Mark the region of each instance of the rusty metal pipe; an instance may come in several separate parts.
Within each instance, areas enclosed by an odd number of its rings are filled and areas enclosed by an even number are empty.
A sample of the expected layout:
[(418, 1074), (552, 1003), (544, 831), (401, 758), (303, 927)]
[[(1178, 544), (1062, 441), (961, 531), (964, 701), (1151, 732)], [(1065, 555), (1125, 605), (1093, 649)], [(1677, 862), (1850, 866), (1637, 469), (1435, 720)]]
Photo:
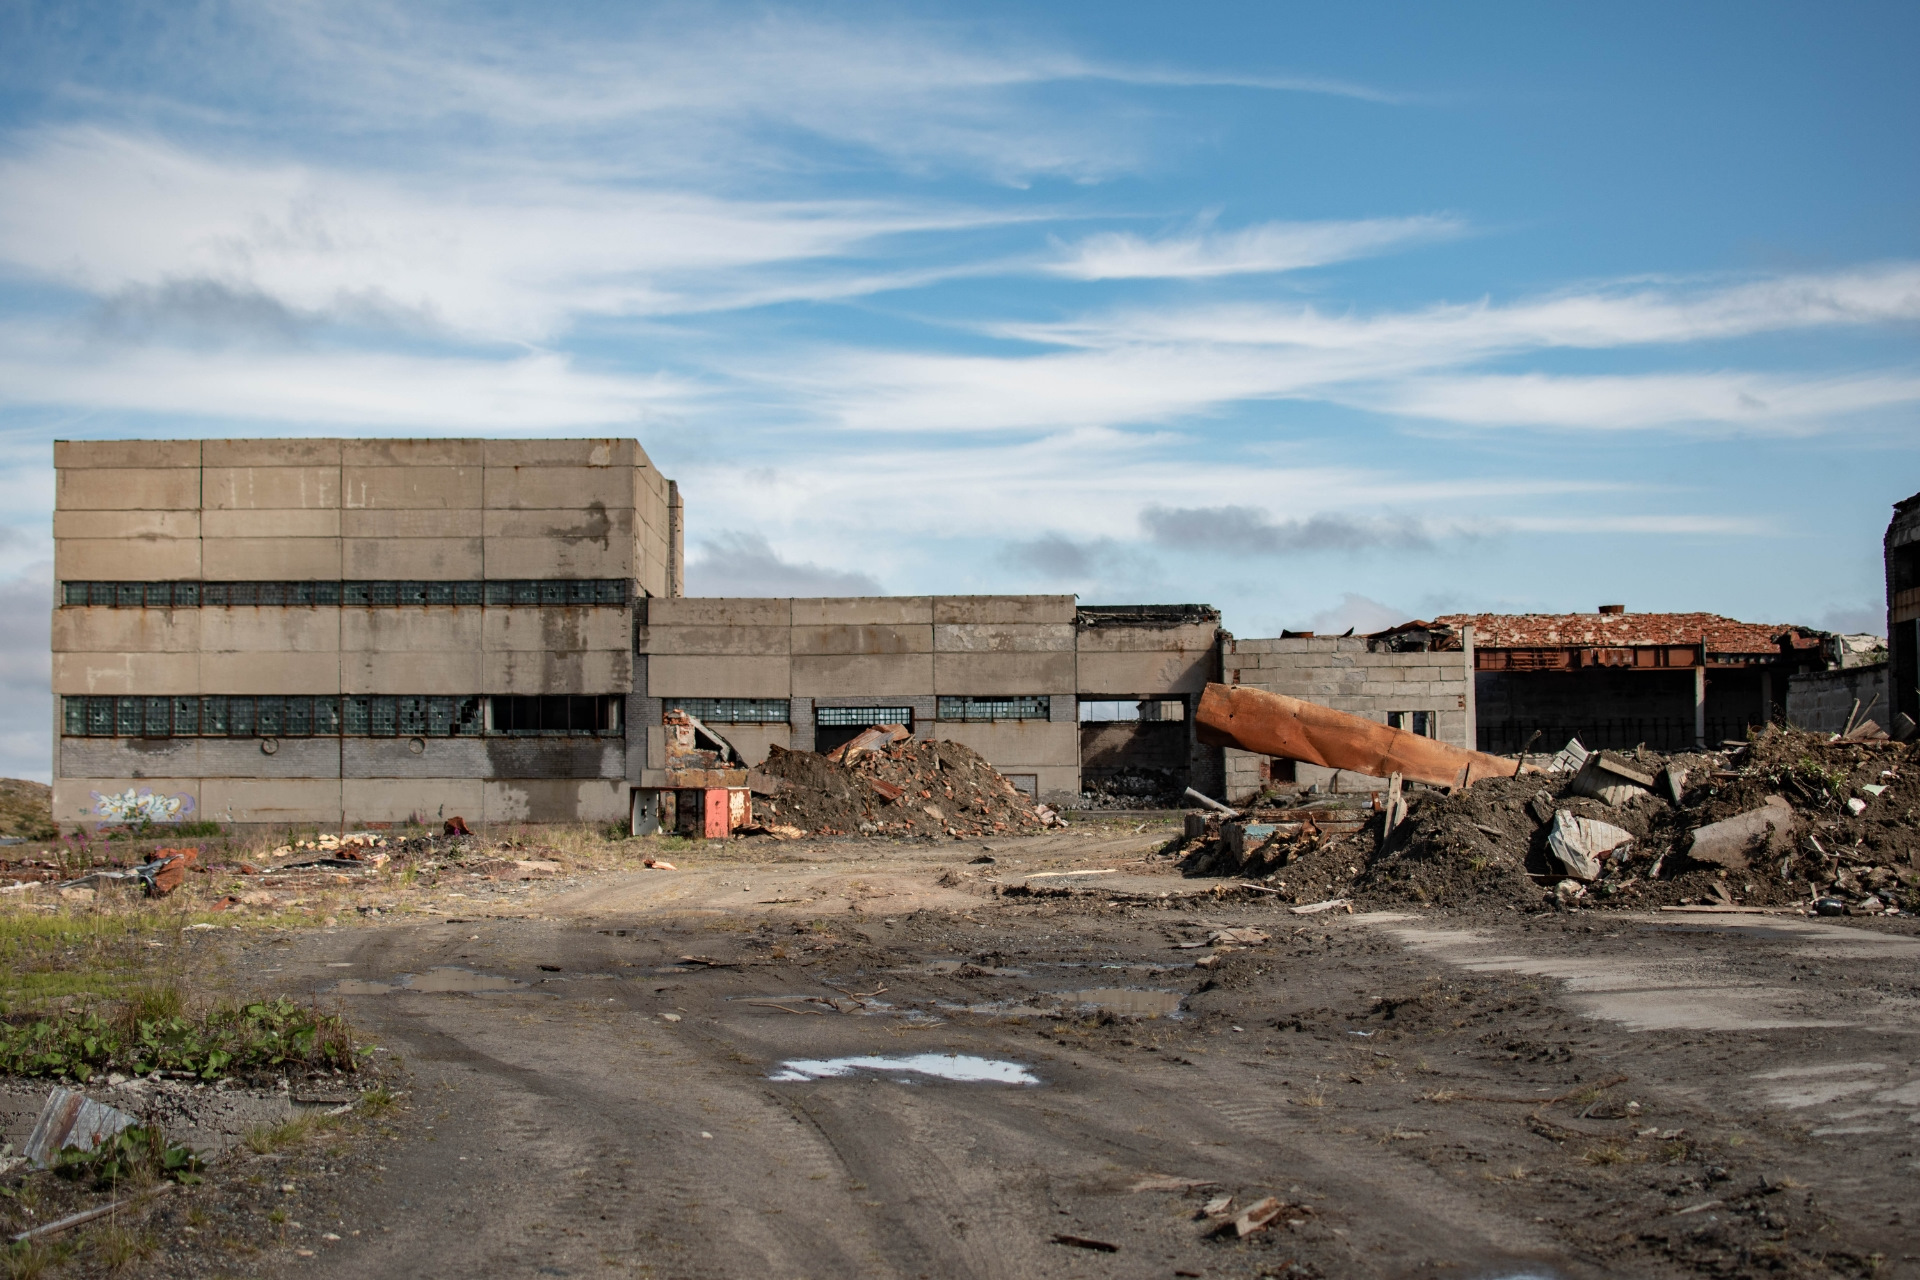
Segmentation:
[(1397, 773), (1408, 779), (1448, 788), (1485, 778), (1513, 776), (1523, 770), (1517, 762), (1447, 744), (1328, 707), (1256, 689), (1208, 683), (1200, 700), (1196, 720), (1197, 737), (1204, 742), (1381, 778)]

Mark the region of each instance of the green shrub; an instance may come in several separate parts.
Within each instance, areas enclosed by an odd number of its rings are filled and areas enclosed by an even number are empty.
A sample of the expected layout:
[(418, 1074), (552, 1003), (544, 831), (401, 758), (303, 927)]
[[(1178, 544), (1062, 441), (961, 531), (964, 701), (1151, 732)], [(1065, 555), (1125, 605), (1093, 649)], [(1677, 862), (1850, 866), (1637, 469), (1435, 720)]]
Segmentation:
[(144, 989), (125, 1002), (115, 1016), (104, 1017), (94, 1008), (0, 1018), (0, 1073), (28, 1076), (70, 1076), (82, 1082), (105, 1069), (144, 1075), (156, 1071), (187, 1071), (205, 1078), (292, 1065), (354, 1071), (360, 1057), (345, 1020), (284, 998), (240, 1006), (221, 1006), (200, 1017), (183, 1012), (177, 990)]

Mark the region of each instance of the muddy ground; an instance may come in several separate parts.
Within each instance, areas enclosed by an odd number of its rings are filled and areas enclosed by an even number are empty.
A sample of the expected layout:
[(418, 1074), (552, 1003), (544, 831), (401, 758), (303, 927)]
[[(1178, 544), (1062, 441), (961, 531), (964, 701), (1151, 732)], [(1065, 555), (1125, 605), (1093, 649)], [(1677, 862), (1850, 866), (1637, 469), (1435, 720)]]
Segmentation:
[[(1179, 877), (1163, 856), (1167, 828), (1113, 822), (982, 843), (739, 842), (674, 853), (678, 872), (603, 873), (455, 914), (350, 916), (337, 927), (226, 933), (232, 966), (341, 1006), (399, 1062), (403, 1107), (357, 1139), (299, 1157), (301, 1174), (249, 1169), (257, 1199), (283, 1209), (269, 1237), (223, 1253), (212, 1231), (168, 1235), (165, 1253), (125, 1274), (376, 1276), (1560, 1276), (1919, 1276), (1920, 927), (1909, 919), (1537, 909), (1458, 912), (1436, 907), (1298, 917), (1267, 895)], [(1271, 1195), (1286, 1205), (1267, 1229), (1239, 1239), (1231, 1217)], [(1264, 945), (1210, 943), (1223, 928), (1266, 932)], [(169, 1211), (184, 1223), (198, 1192), (184, 1191)]]

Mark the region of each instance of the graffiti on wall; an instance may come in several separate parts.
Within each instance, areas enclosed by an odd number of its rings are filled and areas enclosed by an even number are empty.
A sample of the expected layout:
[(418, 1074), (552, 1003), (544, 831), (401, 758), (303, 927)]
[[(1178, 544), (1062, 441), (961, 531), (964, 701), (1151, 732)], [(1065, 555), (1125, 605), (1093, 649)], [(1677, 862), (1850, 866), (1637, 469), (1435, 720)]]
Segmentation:
[(179, 821), (194, 811), (195, 801), (190, 794), (166, 795), (130, 787), (126, 792), (117, 794), (91, 793), (94, 802), (91, 812), (106, 821), (134, 825), (145, 825)]

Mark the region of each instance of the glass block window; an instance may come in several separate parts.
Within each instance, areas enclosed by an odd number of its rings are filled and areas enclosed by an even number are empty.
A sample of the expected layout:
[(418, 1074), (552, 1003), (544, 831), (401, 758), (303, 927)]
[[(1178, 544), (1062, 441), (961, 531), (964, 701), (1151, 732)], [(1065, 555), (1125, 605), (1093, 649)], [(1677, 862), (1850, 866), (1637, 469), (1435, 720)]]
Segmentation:
[[(478, 736), (490, 732), (511, 734), (616, 735), (622, 733), (622, 695), (587, 695), (544, 698), (486, 698), (482, 696), (364, 695), (346, 697), (204, 695), (172, 697), (112, 696), (72, 696), (64, 698), (60, 712), (63, 736), (104, 738), (213, 737)], [(497, 728), (488, 729), (488, 702), (497, 704)]]
[(791, 703), (785, 699), (702, 698), (668, 700), (664, 708), (682, 710), (705, 722), (714, 723), (789, 723)]
[(980, 697), (974, 696), (941, 696), (937, 703), (937, 719), (944, 721), (1043, 720), (1049, 719), (1050, 699), (1046, 696)]
[(815, 707), (816, 726), (829, 728), (897, 724), (902, 724), (910, 728), (913, 726), (913, 713), (911, 707), (896, 706), (892, 707)]

